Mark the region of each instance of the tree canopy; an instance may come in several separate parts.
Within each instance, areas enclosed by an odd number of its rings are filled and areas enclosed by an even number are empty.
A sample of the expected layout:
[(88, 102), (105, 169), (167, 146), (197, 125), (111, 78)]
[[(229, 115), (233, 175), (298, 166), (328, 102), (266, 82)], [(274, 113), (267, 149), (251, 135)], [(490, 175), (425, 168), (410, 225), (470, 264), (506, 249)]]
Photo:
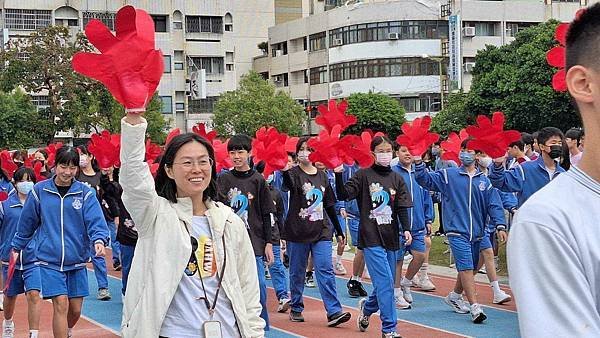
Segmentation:
[(348, 113), (357, 117), (357, 124), (350, 127), (345, 131), (348, 133), (358, 134), (364, 130), (369, 129), (375, 132), (380, 131), (386, 133), (390, 138), (395, 139), (400, 132), (401, 125), (405, 122), (405, 110), (396, 99), (384, 94), (370, 92), (368, 93), (357, 93), (351, 94), (348, 98)]

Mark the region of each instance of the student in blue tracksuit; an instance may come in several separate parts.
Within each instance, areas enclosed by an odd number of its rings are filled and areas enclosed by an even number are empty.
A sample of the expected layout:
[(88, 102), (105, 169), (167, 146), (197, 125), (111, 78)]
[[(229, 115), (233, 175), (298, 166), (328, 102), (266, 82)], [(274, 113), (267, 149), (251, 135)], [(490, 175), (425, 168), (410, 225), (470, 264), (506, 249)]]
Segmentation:
[(1, 165), (1, 158), (0, 161), (0, 201), (1, 201), (7, 198), (10, 193), (13, 192), (14, 188), (7, 174), (2, 168)]
[(44, 299), (52, 299), (54, 311), (53, 318), (53, 333), (55, 337), (64, 337), (71, 336), (71, 330), (78, 320), (80, 315), (84, 297), (89, 295), (86, 263), (90, 261), (90, 242), (94, 243), (95, 256), (104, 256), (109, 235), (108, 228), (94, 189), (74, 179), (79, 166), (79, 154), (74, 147), (64, 146), (57, 151), (55, 162), (55, 175), (50, 179), (37, 183), (34, 187), (24, 205), (17, 231), (11, 243), (12, 248), (16, 251), (24, 250), (32, 240), (36, 240), (36, 258), (39, 263)]
[(557, 159), (561, 156), (563, 150), (562, 145), (564, 137), (563, 133), (559, 129), (552, 127), (545, 127), (538, 132), (537, 138), (540, 151), (540, 156), (534, 161), (530, 161), (519, 164), (509, 170), (504, 169), (505, 156), (494, 160), (494, 166), (492, 166), (489, 174), (489, 178), (493, 185), (501, 191), (517, 193), (519, 207), (532, 195), (543, 187), (558, 175), (565, 171), (559, 164)]
[(397, 258), (395, 285), (395, 294), (396, 306), (400, 308), (407, 308), (406, 303), (412, 303), (413, 299), (410, 288), (413, 284), (413, 280), (425, 261), (425, 257), (427, 250), (425, 240), (427, 236), (431, 234), (431, 226), (433, 219), (433, 203), (429, 191), (421, 187), (416, 181), (415, 176), (412, 156), (405, 145), (398, 145), (397, 154), (399, 160), (397, 165), (393, 166), (392, 170), (398, 173), (403, 178), (412, 199), (413, 207), (409, 209), (409, 221), (412, 238), (412, 243), (405, 249), (410, 251), (413, 257), (403, 278), (402, 271), (404, 254), (404, 250), (398, 253)]
[(360, 210), (359, 247), (363, 249), (364, 256), (373, 284), (373, 291), (368, 299), (362, 298), (359, 303), (359, 316), (357, 324), (360, 331), (365, 331), (369, 325), (369, 317), (379, 310), (382, 323), (381, 331), (383, 337), (400, 337), (396, 331), (397, 318), (393, 295), (393, 286), (396, 262), (396, 254), (400, 247), (400, 226), (407, 239), (408, 246), (411, 239), (408, 217), (408, 209), (412, 206), (410, 194), (402, 177), (391, 169), (390, 165), (393, 155), (393, 148), (392, 143), (386, 136), (375, 136), (372, 141), (370, 147), (376, 162), (369, 168), (359, 170), (347, 183), (343, 185), (342, 168), (336, 169), (336, 188), (339, 199), (348, 200), (356, 199)]
[[(444, 300), (457, 313), (471, 313), (473, 323), (481, 323), (487, 318), (477, 301), (475, 292), (474, 271), (478, 263), (480, 242), (485, 233), (486, 220), (490, 216), (502, 243), (506, 240), (505, 222), (502, 206), (498, 192), (494, 189), (486, 176), (476, 168), (474, 149), (467, 149), (468, 140), (464, 140), (459, 157), (462, 163), (462, 167), (445, 169), (435, 172), (427, 172), (424, 164), (419, 157), (415, 158), (416, 181), (426, 189), (440, 192), (443, 200), (445, 220), (445, 230), (456, 264), (458, 275), (454, 289)], [(470, 306), (463, 300), (461, 295), (464, 289)]]
[[(3, 337), (11, 336), (15, 329), (13, 321), (13, 316), (18, 295), (25, 293), (28, 305), (29, 337), (38, 337), (40, 313), (39, 305), (41, 286), (41, 280), (39, 268), (35, 263), (35, 241), (31, 241), (27, 248), (20, 253), (10, 285), (8, 285), (3, 302), (4, 319), (3, 324)], [(13, 177), (17, 192), (10, 195), (8, 199), (0, 204), (0, 237), (2, 241), (0, 248), (0, 256), (3, 268), (2, 273), (5, 284), (7, 281), (8, 269), (11, 253), (10, 242), (16, 233), (19, 220), (25, 202), (36, 181), (35, 173), (31, 168), (21, 167), (15, 171)]]
[[(338, 242), (336, 253), (336, 259), (334, 263), (334, 273), (337, 275), (345, 275), (347, 272), (342, 262), (342, 257), (344, 252), (345, 246), (339, 245)], [(336, 199), (335, 208), (338, 221), (343, 230), (344, 233), (347, 237), (346, 228), (346, 220), (341, 215), (341, 210), (345, 207), (345, 202), (338, 199), (336, 194)], [(319, 163), (315, 163), (315, 166), (320, 169), (325, 171), (327, 174), (329, 182), (335, 194), (335, 175), (333, 170), (328, 170), (323, 164)]]

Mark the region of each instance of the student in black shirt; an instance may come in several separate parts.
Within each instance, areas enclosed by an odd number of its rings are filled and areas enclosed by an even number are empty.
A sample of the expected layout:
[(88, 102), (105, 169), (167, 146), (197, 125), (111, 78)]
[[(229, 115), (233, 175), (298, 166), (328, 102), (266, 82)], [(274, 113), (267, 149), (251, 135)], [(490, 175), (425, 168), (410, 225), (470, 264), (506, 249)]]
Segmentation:
[(336, 189), (338, 198), (342, 200), (357, 200), (360, 213), (359, 246), (363, 251), (364, 256), (373, 284), (373, 291), (368, 299), (364, 298), (359, 301), (359, 316), (358, 323), (360, 331), (365, 331), (369, 325), (369, 316), (379, 310), (382, 323), (382, 332), (384, 337), (400, 337), (396, 332), (397, 320), (393, 289), (396, 261), (396, 253), (400, 248), (399, 218), (406, 240), (406, 245), (410, 245), (411, 239), (410, 227), (408, 219), (408, 209), (412, 206), (411, 197), (402, 177), (391, 169), (390, 165), (393, 154), (392, 142), (386, 136), (377, 136), (372, 140), (370, 148), (375, 158), (375, 163), (369, 168), (360, 170), (344, 185), (342, 173), (343, 167), (336, 168)]
[(325, 216), (325, 211), (334, 227), (337, 237), (338, 243), (345, 243), (345, 237), (336, 215), (335, 206), (335, 195), (329, 183), (326, 173), (317, 169), (309, 159), (310, 149), (307, 143), (309, 137), (303, 137), (297, 143), (298, 166), (292, 168), (286, 167), (283, 171), (283, 188), (289, 191), (289, 209), (282, 235), (282, 239), (287, 240), (287, 250), (290, 261), (290, 288), (292, 301), (290, 316), (290, 320), (296, 322), (304, 322), (302, 312), (304, 308), (302, 295), (304, 288), (305, 271), (309, 254), (312, 255), (317, 281), (327, 314), (329, 327), (334, 327), (349, 320), (352, 314), (343, 311), (337, 296), (335, 277), (333, 269), (331, 253), (333, 230)]
[(245, 223), (252, 242), (256, 261), (259, 283), (261, 304), (263, 308), (261, 316), (266, 322), (265, 330), (269, 331), (269, 324), (267, 308), (267, 296), (266, 281), (263, 261), (266, 260), (269, 266), (273, 263), (273, 257), (271, 219), (271, 214), (276, 211), (266, 182), (262, 175), (250, 166), (251, 138), (246, 135), (235, 135), (229, 141), (227, 146), (230, 158), (235, 166), (232, 170), (219, 175), (217, 187), (218, 191), (217, 200), (229, 205)]

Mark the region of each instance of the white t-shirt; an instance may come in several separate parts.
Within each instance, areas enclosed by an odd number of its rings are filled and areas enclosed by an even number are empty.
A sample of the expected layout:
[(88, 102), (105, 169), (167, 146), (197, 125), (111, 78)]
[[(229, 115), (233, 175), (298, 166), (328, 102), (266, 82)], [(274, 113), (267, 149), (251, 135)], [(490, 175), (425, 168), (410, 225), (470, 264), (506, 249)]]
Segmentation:
[(600, 337), (600, 247), (598, 243), (600, 236), (600, 184), (577, 167), (572, 167), (569, 171), (558, 176), (526, 201), (517, 213), (509, 237), (507, 252), (510, 283), (515, 297), (519, 315), (520, 332), (523, 337)]
[[(160, 331), (161, 336), (177, 338), (192, 338), (204, 337), (203, 323), (208, 320), (220, 321), (223, 337), (240, 337), (239, 331), (234, 314), (231, 302), (223, 289), (220, 290), (213, 318), (209, 318), (209, 314), (204, 302), (200, 297), (205, 297), (198, 273), (202, 276), (209, 302), (212, 307), (214, 301), (218, 283), (216, 264), (213, 252), (213, 242), (207, 218), (203, 216), (193, 216), (191, 234), (198, 241), (198, 248), (196, 254), (198, 265), (189, 264), (180, 283), (168, 310)], [(223, 240), (218, 237), (218, 241)]]

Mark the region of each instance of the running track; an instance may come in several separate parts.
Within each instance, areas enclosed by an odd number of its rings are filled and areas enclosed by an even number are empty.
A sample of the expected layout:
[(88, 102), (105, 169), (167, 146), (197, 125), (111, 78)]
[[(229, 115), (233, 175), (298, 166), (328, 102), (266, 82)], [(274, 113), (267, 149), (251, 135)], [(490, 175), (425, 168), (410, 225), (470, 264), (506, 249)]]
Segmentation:
[[(398, 310), (398, 331), (405, 337), (518, 337), (517, 313), (513, 302), (500, 306), (491, 303), (492, 295), (490, 287), (485, 284), (477, 284), (478, 299), (484, 306), (488, 319), (484, 324), (479, 325), (471, 324), (470, 315), (455, 314), (441, 299), (452, 289), (454, 283), (453, 279), (440, 276), (432, 276), (432, 280), (437, 287), (436, 291), (431, 293), (413, 292), (414, 302), (412, 310)], [(358, 315), (357, 304), (359, 300), (348, 297), (345, 278), (337, 277), (337, 290), (344, 309), (351, 312), (353, 317), (350, 322), (337, 328), (328, 328), (326, 324), (325, 311), (317, 288), (305, 288), (305, 310), (304, 315), (306, 323), (290, 323), (287, 314), (276, 313), (277, 302), (269, 280), (269, 312), (272, 330), (267, 333), (267, 337), (325, 337), (329, 335), (346, 338), (361, 337), (380, 337), (380, 321), (376, 314), (371, 317), (371, 324), (367, 332), (361, 334), (356, 327), (355, 320)], [(97, 286), (93, 271), (89, 271), (90, 297), (85, 299), (82, 317), (74, 331), (74, 337), (117, 337), (120, 328), (122, 303), (120, 291), (121, 287), (120, 272), (112, 272), (112, 264), (109, 264), (109, 288), (114, 299), (105, 303), (95, 299)], [(17, 327), (16, 337), (27, 336), (26, 303), (23, 296), (19, 298), (14, 319)], [(42, 302), (41, 337), (51, 337), (52, 327), (52, 305), (48, 302)], [(351, 272), (351, 262), (344, 261), (347, 270)], [(364, 283), (368, 293), (372, 289), (370, 284)]]

